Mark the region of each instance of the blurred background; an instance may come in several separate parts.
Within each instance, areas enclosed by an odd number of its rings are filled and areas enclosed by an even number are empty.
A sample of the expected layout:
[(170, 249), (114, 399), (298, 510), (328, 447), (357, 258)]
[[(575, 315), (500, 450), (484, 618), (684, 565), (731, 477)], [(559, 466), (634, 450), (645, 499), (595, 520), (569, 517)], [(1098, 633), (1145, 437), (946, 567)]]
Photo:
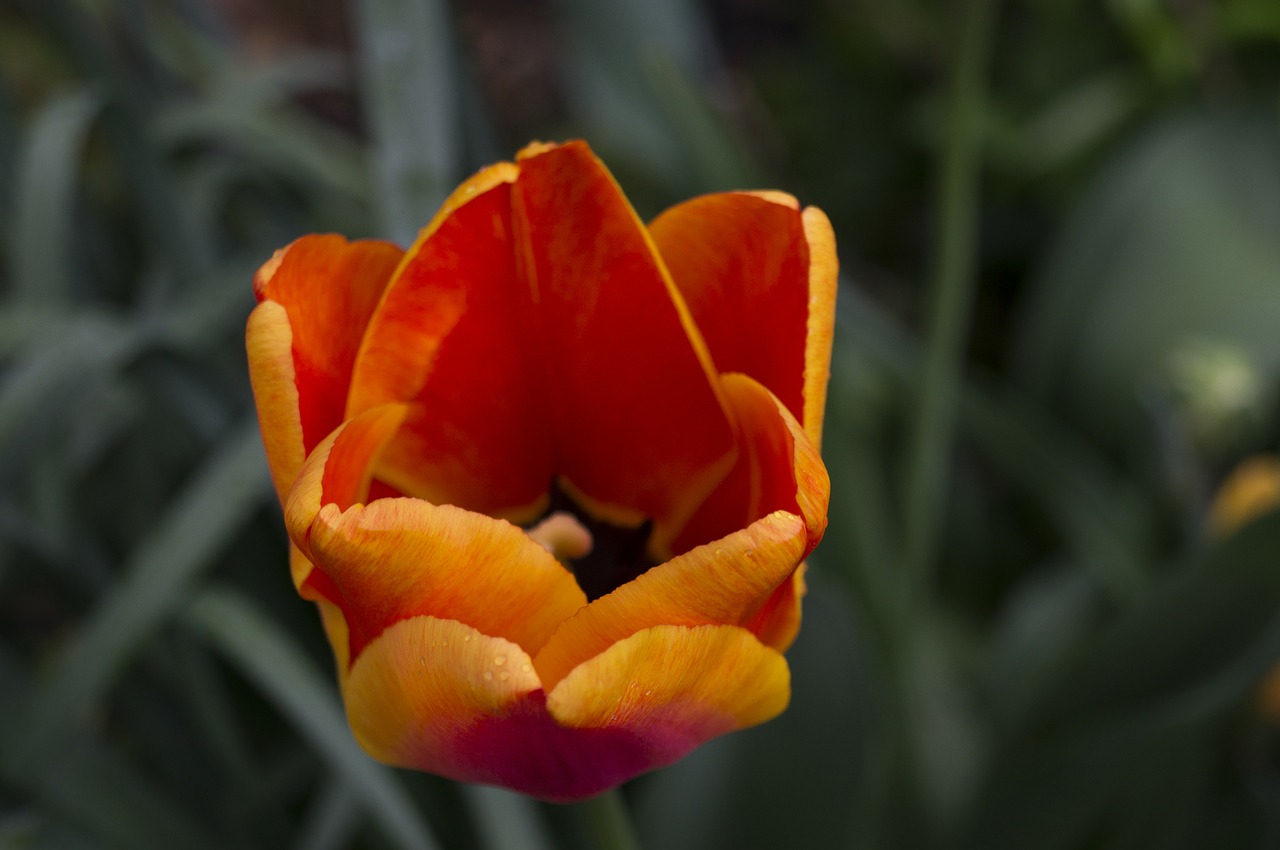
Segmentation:
[(1280, 847), (1280, 580), (1280, 208), (1280, 4), (1272, 0), (970, 0), (454, 0), (1, 0), (0, 38), (0, 848), (588, 848), (567, 809), (371, 764), (349, 739), (315, 612), (292, 591), (280, 512), (268, 485), (247, 380), (243, 341), (253, 270), (278, 247), (313, 230), (409, 241), (456, 181), (534, 139), (588, 138), (645, 217), (704, 190), (777, 187), (829, 212), (843, 262), (836, 350), (824, 449), (834, 482), (830, 532), (813, 559), (803, 632), (791, 653), (794, 704), (778, 721), (719, 740), (623, 791), (648, 848), (1213, 848)]

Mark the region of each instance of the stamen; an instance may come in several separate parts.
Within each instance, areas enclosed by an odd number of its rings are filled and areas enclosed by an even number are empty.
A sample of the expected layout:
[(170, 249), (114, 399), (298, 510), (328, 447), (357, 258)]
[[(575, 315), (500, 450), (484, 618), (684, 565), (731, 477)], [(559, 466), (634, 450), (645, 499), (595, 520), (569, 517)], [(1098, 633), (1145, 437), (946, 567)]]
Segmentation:
[(529, 535), (562, 562), (567, 562), (586, 557), (593, 549), (593, 539), (591, 533), (573, 514), (563, 511), (555, 511), (527, 531)]

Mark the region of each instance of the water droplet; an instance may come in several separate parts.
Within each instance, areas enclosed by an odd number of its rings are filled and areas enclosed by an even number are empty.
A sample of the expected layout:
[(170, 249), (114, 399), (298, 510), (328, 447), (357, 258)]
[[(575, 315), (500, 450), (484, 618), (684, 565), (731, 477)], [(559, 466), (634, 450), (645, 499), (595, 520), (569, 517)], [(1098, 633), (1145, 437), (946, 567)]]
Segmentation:
[(528, 663), (523, 663), (521, 666), (521, 672), (525, 674), (532, 672), (532, 666)]
[(718, 547), (714, 549), (714, 553), (716, 556), (720, 556), (723, 554), (723, 550)]
[(473, 634), (472, 636), (469, 632), (468, 634), (464, 635), (463, 641), (466, 642), (470, 642), (473, 638)]
[(504, 655), (498, 655), (494, 657), (493, 662), (495, 666), (503, 666), (506, 662), (508, 658)]
[(650, 697), (653, 693), (652, 689), (646, 689), (644, 693), (645, 698), (646, 697)]
[(489, 670), (485, 670), (483, 674), (483, 678), (487, 681), (491, 681), (493, 678), (493, 672)]
[(448, 647), (449, 643), (447, 638), (443, 638), (442, 640), (441, 638), (441, 646), (444, 647)]
[(499, 675), (499, 679), (504, 682), (510, 680), (510, 673), (506, 671), (502, 671)]

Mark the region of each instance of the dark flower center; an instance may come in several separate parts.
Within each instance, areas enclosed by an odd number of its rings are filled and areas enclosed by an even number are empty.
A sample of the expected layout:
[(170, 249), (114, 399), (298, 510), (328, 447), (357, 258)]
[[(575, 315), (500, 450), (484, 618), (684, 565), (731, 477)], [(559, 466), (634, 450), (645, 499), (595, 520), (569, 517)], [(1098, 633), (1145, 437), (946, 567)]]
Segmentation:
[[(547, 510), (539, 519), (526, 528), (572, 571), (577, 582), (589, 600), (593, 601), (637, 577), (656, 564), (647, 551), (653, 527), (652, 519), (647, 519), (638, 526), (623, 526), (598, 519), (575, 502), (554, 480), (550, 487), (550, 498)], [(564, 529), (556, 524), (560, 519), (573, 529), (568, 535), (574, 539), (559, 542), (553, 537), (563, 539)]]

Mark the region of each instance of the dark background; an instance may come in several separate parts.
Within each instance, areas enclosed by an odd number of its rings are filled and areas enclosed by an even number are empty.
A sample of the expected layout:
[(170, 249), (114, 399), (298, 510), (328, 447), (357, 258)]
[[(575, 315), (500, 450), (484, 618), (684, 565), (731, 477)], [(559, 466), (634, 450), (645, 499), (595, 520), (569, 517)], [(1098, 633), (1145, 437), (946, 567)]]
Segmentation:
[(780, 187), (831, 215), (842, 261), (839, 321), (824, 449), (833, 480), (832, 527), (813, 560), (805, 626), (792, 653), (794, 704), (778, 721), (711, 743), (678, 765), (625, 787), (639, 834), (649, 848), (1219, 848), (1276, 846), (1280, 839), (1279, 684), (1263, 685), (1280, 654), (1280, 518), (1206, 520), (1223, 478), (1245, 458), (1277, 450), (1280, 358), (1280, 5), (1273, 0), (919, 1), (657, 0), (266, 2), (262, 0), (7, 0), (0, 12), (0, 847), (584, 848), (571, 810), (375, 766), (356, 751), (341, 716), (317, 619), (289, 586), (283, 526), (266, 478), (242, 353), (252, 271), (279, 246), (314, 230), (409, 240), (456, 181), (534, 139), (588, 138), (645, 217), (700, 191)]

